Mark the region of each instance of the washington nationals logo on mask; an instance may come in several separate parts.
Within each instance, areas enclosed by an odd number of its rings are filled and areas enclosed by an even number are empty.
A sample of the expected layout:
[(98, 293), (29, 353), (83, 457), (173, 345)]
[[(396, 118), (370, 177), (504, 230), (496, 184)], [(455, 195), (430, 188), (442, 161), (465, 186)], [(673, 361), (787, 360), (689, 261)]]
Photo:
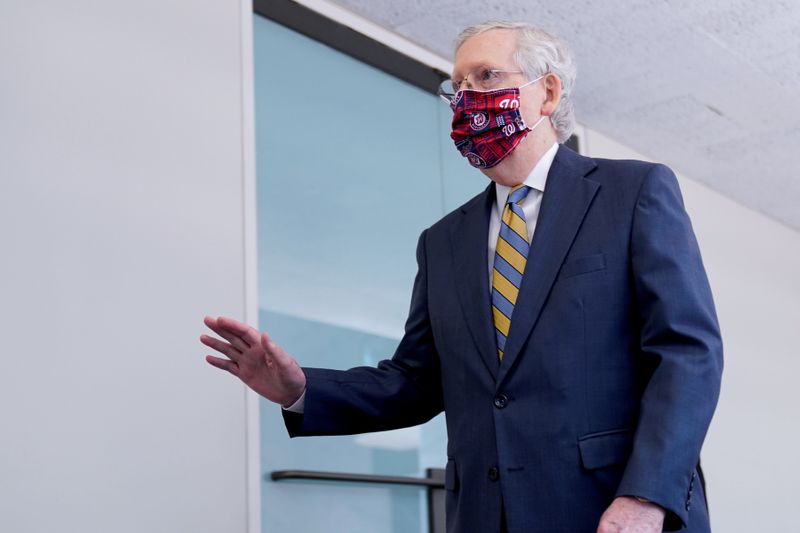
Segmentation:
[(477, 168), (486, 168), (486, 162), (479, 156), (471, 152), (466, 155), (466, 157), (471, 165)]
[(487, 113), (481, 112), (473, 114), (470, 123), (470, 127), (472, 131), (478, 132), (484, 130), (489, 124), (489, 119)]
[(519, 108), (519, 99), (506, 98), (500, 101), (499, 106), (502, 109), (510, 109)]

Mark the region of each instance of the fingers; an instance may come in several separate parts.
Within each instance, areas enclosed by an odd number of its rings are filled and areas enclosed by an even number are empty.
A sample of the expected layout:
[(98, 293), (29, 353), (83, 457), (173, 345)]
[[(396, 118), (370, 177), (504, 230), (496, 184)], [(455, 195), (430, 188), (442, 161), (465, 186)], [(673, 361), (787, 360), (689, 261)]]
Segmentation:
[(217, 325), (242, 339), (248, 346), (257, 346), (259, 343), (259, 334), (257, 330), (247, 324), (228, 317), (219, 317), (217, 320)]
[[(227, 340), (239, 351), (245, 351), (253, 344), (259, 342), (249, 342), (240, 334), (236, 331), (229, 329), (230, 322), (239, 323), (232, 319), (225, 319), (222, 317), (217, 318), (206, 316), (204, 319), (204, 324), (221, 337)], [(245, 325), (245, 327), (250, 327)]]
[(283, 349), (271, 340), (267, 333), (263, 332), (260, 336), (261, 345), (267, 354), (267, 363), (270, 367), (270, 358), (276, 364), (281, 367), (284, 367), (290, 364), (293, 360)]
[(237, 349), (233, 346), (216, 338), (205, 335), (200, 335), (200, 341), (207, 346), (225, 355), (230, 359), (234, 361), (238, 361), (238, 358), (242, 355), (241, 351)]
[(238, 365), (233, 361), (226, 359), (219, 358), (214, 356), (208, 355), (206, 357), (206, 361), (213, 366), (222, 370), (225, 370), (238, 377)]

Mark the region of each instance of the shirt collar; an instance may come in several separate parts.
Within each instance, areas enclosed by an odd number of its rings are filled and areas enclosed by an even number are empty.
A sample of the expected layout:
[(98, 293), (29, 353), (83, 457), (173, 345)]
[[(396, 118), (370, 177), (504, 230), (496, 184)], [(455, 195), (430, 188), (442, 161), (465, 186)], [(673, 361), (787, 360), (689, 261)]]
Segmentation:
[[(532, 170), (523, 183), (528, 186), (541, 192), (544, 192), (548, 174), (553, 161), (558, 150), (559, 144), (555, 142), (543, 155)], [(502, 213), (510, 191), (511, 187), (495, 183), (496, 195), (496, 204), (499, 212)]]

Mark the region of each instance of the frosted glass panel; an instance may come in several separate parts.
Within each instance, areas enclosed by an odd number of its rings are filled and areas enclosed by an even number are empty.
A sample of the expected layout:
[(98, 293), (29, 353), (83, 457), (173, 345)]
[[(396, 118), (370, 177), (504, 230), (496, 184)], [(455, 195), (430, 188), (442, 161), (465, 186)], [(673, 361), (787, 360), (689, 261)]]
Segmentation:
[(257, 158), (259, 212), (261, 305), (268, 309), (395, 337), (401, 336), (415, 269), (414, 252), (418, 233), (441, 216), (442, 204), (438, 137), (440, 126), (436, 97), (270, 21), (257, 17), (255, 23)]
[[(325, 482), (291, 481), (274, 482), (266, 481), (263, 494), (264, 531), (329, 532), (331, 523), (347, 525), (340, 531), (357, 532), (391, 532), (395, 533), (425, 531), (427, 509), (423, 491), (412, 487), (398, 488)], [(422, 426), (391, 432), (352, 436), (289, 439), (282, 427), (281, 413), (274, 406), (262, 404), (262, 464), (267, 470), (297, 469), (413, 476), (424, 475), (424, 466), (442, 467), (445, 459), (443, 446), (446, 438), (441, 418)], [(261, 324), (269, 329), (294, 356), (312, 366), (345, 367), (357, 364), (371, 364), (391, 353), (396, 345), (396, 340), (262, 310)], [(423, 452), (423, 433), (427, 433), (427, 454)]]

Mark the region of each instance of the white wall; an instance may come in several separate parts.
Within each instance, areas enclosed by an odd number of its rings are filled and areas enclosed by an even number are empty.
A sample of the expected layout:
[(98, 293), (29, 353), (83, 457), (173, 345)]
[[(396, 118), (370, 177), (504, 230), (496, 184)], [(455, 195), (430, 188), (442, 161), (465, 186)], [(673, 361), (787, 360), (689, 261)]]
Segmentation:
[(0, 532), (244, 532), (247, 527), (245, 389), (206, 365), (198, 339), (204, 313), (246, 315), (243, 198), (249, 164), (243, 154), (243, 106), (248, 106), (242, 67), (248, 60), (250, 6), (248, 2), (203, 0), (115, 2), (95, 0), (52, 1), (1, 0), (0, 5), (0, 331), (2, 362), (0, 373)]
[[(725, 347), (725, 367), (720, 402), (702, 454), (709, 490), (710, 510), (715, 531), (736, 533), (796, 531), (797, 478), (800, 468), (797, 447), (800, 431), (798, 420), (800, 360), (796, 337), (800, 323), (800, 234), (779, 223), (728, 199), (698, 183), (678, 175), (685, 202), (698, 238), (715, 299)], [(647, 159), (641, 155), (587, 128), (584, 137), (587, 154), (596, 157)]]

